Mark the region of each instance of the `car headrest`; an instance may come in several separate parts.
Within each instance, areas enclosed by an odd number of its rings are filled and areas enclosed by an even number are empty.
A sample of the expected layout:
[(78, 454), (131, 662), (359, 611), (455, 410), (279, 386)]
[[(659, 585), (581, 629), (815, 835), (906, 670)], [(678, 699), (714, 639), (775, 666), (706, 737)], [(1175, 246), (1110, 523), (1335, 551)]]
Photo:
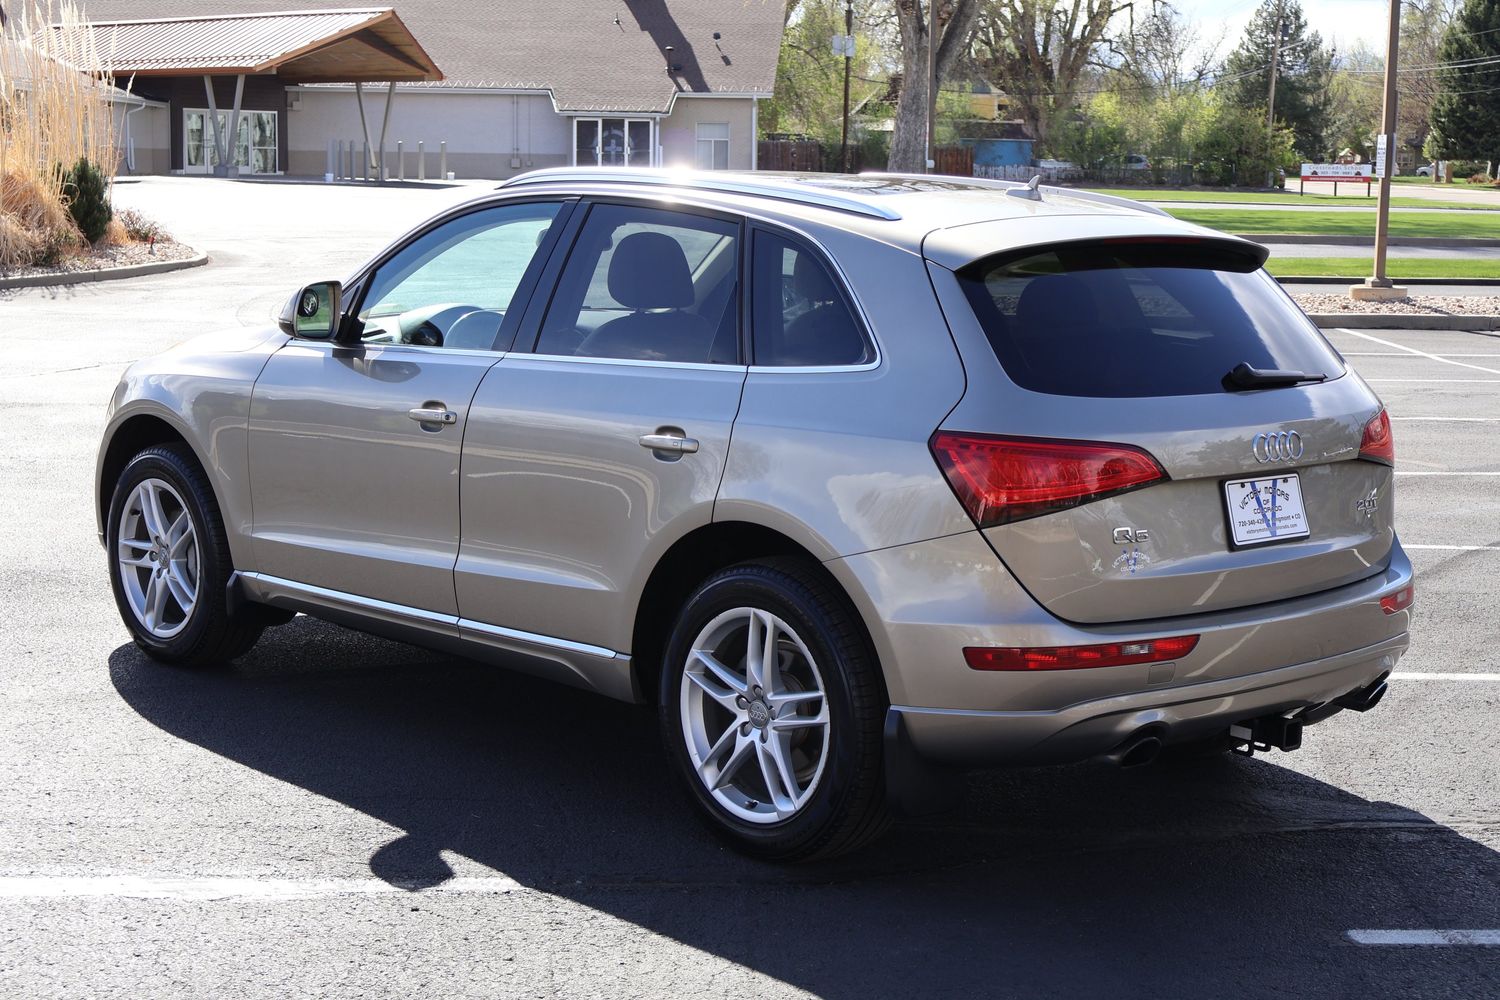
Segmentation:
[(813, 302), (821, 303), (838, 301), (839, 295), (837, 288), (826, 269), (816, 258), (805, 252), (799, 252), (796, 256), (793, 272), (793, 289), (799, 296)]
[(680, 308), (691, 305), (695, 300), (690, 270), (679, 242), (664, 234), (651, 232), (639, 232), (627, 236), (615, 245), (608, 270), (608, 290), (614, 300), (630, 309)]
[(1099, 318), (1097, 302), (1088, 284), (1073, 274), (1055, 274), (1033, 278), (1022, 293), (1017, 304), (1016, 318), (1018, 327), (1031, 333), (1038, 333), (1053, 328), (1097, 325)]

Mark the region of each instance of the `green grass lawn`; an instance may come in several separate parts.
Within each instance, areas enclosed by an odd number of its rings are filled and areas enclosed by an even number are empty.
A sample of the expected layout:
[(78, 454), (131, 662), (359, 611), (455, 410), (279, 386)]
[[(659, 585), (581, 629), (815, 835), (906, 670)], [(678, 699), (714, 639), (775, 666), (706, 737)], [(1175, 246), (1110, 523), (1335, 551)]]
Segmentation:
[[(1415, 259), (1392, 259), (1388, 261), (1387, 273), (1395, 279), (1423, 278), (1452, 278), (1457, 279), (1500, 278), (1500, 260), (1485, 259), (1481, 260), (1419, 258)], [(1273, 257), (1265, 266), (1274, 275), (1286, 277), (1299, 276), (1347, 276), (1353, 279), (1361, 279), (1371, 274), (1372, 264), (1371, 258), (1315, 257)]]
[[(1374, 237), (1375, 215), (1366, 213), (1224, 209), (1216, 208), (1168, 208), (1169, 213), (1178, 218), (1227, 232), (1243, 234), (1287, 234), (1365, 236)], [(1392, 236), (1428, 237), (1471, 237), (1500, 238), (1500, 213), (1406, 213), (1396, 212), (1391, 215), (1390, 232)]]
[[(1333, 204), (1351, 208), (1367, 207), (1372, 211), (1376, 209), (1377, 198), (1334, 196), (1330, 194), (1300, 194), (1283, 192), (1247, 191), (1243, 192), (1136, 188), (1100, 188), (1093, 191), (1140, 201), (1158, 203), (1213, 203), (1315, 205)], [(1490, 205), (1461, 202), (1445, 202), (1412, 197), (1392, 197), (1392, 206), (1398, 208), (1433, 208), (1481, 211), (1500, 211), (1500, 204)]]

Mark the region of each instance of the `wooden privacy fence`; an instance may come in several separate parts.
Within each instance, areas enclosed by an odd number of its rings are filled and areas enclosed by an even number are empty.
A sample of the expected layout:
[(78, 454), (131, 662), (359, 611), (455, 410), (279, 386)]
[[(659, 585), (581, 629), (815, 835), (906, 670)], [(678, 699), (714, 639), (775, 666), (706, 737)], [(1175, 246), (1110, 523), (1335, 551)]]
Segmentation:
[[(782, 140), (762, 140), (758, 142), (757, 165), (759, 170), (782, 171), (822, 172), (825, 168), (822, 144), (816, 141)], [(837, 163), (830, 165), (836, 169)]]
[[(835, 144), (828, 147), (814, 140), (760, 140), (757, 151), (757, 169), (766, 171), (839, 172), (841, 168), (839, 147)], [(939, 146), (935, 152), (936, 173), (961, 176), (974, 176), (974, 151), (971, 146)], [(865, 169), (884, 170), (884, 163), (865, 164), (862, 149), (851, 145), (849, 171), (857, 173)]]

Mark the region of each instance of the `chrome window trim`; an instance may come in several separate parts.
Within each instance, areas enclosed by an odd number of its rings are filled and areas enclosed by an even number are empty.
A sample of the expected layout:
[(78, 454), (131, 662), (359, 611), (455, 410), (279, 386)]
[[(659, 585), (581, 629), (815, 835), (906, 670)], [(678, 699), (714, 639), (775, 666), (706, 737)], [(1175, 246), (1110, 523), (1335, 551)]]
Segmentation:
[(594, 645), (498, 626), (457, 616), (433, 612), (256, 572), (241, 572), (236, 575), (244, 581), (286, 591), (303, 596), (407, 619), (415, 624), (450, 626), (484, 634), (529, 643), (537, 646), (584, 654), (606, 659), (629, 659), (618, 652)]
[(721, 363), (658, 361), (646, 359), (626, 359), (602, 357), (546, 354), (523, 352), (512, 352), (511, 356), (518, 359), (531, 359), (550, 362), (564, 362), (603, 365), (671, 369), (746, 372), (749, 366), (741, 364), (725, 364)]
[(369, 343), (363, 342), (347, 344), (325, 339), (321, 340), (303, 339), (292, 337), (283, 347), (296, 345), (300, 346), (321, 347), (346, 351), (365, 351), (375, 349), (397, 353), (412, 353), (421, 354), (432, 353), (456, 357), (473, 357), (497, 361), (511, 352), (504, 351), (464, 348), (460, 349), (426, 345), (378, 342)]

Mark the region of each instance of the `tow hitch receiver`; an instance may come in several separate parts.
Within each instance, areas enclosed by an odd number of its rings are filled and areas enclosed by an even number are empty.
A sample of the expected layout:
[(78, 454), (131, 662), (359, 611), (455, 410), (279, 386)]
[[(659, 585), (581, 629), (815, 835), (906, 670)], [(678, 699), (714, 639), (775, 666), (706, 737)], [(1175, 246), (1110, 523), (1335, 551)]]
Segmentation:
[(1267, 752), (1273, 748), (1288, 752), (1301, 747), (1303, 724), (1301, 720), (1277, 715), (1272, 715), (1245, 721), (1230, 727), (1230, 736), (1234, 739), (1244, 741), (1246, 746), (1236, 748), (1234, 752), (1251, 757), (1255, 751)]

